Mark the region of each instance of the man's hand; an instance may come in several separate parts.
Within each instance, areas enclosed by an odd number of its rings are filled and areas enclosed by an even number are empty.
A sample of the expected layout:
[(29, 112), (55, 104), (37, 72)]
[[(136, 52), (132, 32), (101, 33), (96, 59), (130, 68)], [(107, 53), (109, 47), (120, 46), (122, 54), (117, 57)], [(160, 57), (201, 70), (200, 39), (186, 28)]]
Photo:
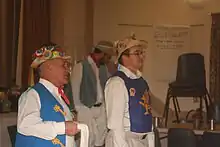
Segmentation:
[(77, 123), (73, 121), (66, 121), (65, 124), (65, 129), (66, 135), (71, 136), (72, 136), (76, 135), (79, 131), (77, 128)]

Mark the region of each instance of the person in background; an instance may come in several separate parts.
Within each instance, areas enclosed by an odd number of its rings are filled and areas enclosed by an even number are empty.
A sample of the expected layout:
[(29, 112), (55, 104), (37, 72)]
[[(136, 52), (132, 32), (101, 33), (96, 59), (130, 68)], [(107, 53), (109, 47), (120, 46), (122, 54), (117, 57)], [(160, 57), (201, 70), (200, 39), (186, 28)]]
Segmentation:
[(89, 141), (89, 147), (100, 146), (100, 147), (104, 145), (104, 142), (107, 131), (106, 120), (105, 106), (104, 99), (104, 87), (109, 75), (106, 65), (110, 60), (112, 55), (114, 55), (113, 43), (108, 41), (100, 41), (93, 49), (92, 53), (88, 55), (85, 59), (77, 63), (73, 68), (71, 77), (72, 91), (76, 110), (78, 115), (77, 116), (78, 121), (82, 122), (88, 125), (89, 129), (90, 136)]
[(58, 46), (54, 44), (45, 45), (35, 52), (33, 56), (34, 59), (31, 65), (31, 67), (38, 70), (40, 78), (38, 82), (32, 87), (31, 87), (22, 94), (19, 100), (18, 112), (17, 127), (16, 143), (15, 147), (37, 147), (41, 146), (46, 147), (53, 147), (57, 145), (61, 147), (75, 147), (74, 135), (75, 135), (79, 132), (78, 123), (73, 120), (73, 116), (68, 107), (70, 103), (68, 99), (64, 94), (62, 89), (64, 84), (68, 84), (69, 74), (69, 69), (67, 65), (68, 60), (71, 56), (66, 56), (65, 52)]
[[(70, 79), (70, 75), (69, 78), (69, 79), (67, 84), (65, 84), (63, 89), (65, 94), (68, 98), (70, 102), (70, 105), (68, 105), (70, 110), (73, 114), (74, 116), (74, 120), (78, 119), (77, 118), (77, 112), (75, 108), (75, 105), (73, 99), (72, 87)], [(68, 64), (68, 67), (70, 67), (70, 71), (69, 73), (71, 76), (72, 68), (72, 64), (70, 61)]]
[(115, 64), (115, 56), (112, 56), (111, 60), (106, 64), (108, 71), (110, 76), (114, 74), (117, 70), (117, 66), (119, 65)]
[(140, 70), (143, 64), (144, 58), (144, 50), (147, 46), (145, 42), (140, 40), (136, 40), (134, 36), (130, 36), (116, 42), (115, 44), (117, 56), (116, 61), (119, 65), (118, 67), (118, 71), (107, 81), (105, 89), (105, 97), (107, 117), (107, 126), (110, 131), (109, 132), (106, 139), (106, 147), (149, 147), (149, 141), (152, 131), (152, 120), (151, 107), (150, 100), (149, 87), (147, 83), (142, 77)]

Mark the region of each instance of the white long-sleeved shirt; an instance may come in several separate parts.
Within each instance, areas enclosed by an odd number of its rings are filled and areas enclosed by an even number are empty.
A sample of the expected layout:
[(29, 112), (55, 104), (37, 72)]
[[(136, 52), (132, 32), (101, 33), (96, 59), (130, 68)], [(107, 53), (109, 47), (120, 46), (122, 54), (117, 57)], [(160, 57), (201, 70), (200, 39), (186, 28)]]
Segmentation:
[[(105, 89), (105, 99), (106, 105), (107, 119), (107, 123), (108, 127), (113, 133), (115, 141), (115, 145), (117, 145), (117, 147), (128, 147), (128, 145), (125, 139), (125, 133), (126, 131), (130, 131), (130, 127), (129, 108), (129, 103), (128, 105), (129, 98), (127, 89), (123, 80), (119, 77), (111, 77), (107, 82)], [(132, 79), (137, 79), (141, 77), (141, 73), (138, 71), (136, 75), (124, 66), (120, 65), (118, 69), (118, 70), (123, 72), (127, 75), (126, 76)]]
[[(79, 108), (80, 107), (84, 107), (84, 106), (80, 101), (80, 87), (82, 79), (83, 69), (82, 63), (77, 63), (73, 68), (73, 70), (71, 76), (71, 82), (73, 95), (74, 103), (77, 111)], [(99, 70), (96, 64), (91, 57), (92, 56), (87, 56), (89, 64), (91, 64), (93, 70), (95, 74), (97, 83), (96, 88), (97, 86), (97, 102), (95, 103), (102, 103), (104, 99), (103, 94), (104, 96), (103, 91), (100, 83), (99, 74)]]
[[(65, 122), (45, 121), (44, 122), (40, 116), (40, 111), (41, 107), (40, 98), (36, 90), (32, 89), (28, 89), (27, 91), (22, 94), (19, 100), (18, 115), (17, 126), (19, 134), (20, 133), (27, 136), (33, 136), (48, 140), (50, 140), (54, 139), (57, 135), (61, 135), (65, 134)], [(61, 105), (63, 107), (64, 111), (67, 115), (65, 115), (65, 121), (71, 121), (73, 120), (73, 116), (68, 107), (64, 101), (61, 97), (58, 92), (58, 88), (55, 86), (50, 82), (44, 79), (40, 79), (40, 83), (44, 85), (52, 94)], [(74, 137), (68, 136), (66, 136), (66, 147), (74, 147)]]

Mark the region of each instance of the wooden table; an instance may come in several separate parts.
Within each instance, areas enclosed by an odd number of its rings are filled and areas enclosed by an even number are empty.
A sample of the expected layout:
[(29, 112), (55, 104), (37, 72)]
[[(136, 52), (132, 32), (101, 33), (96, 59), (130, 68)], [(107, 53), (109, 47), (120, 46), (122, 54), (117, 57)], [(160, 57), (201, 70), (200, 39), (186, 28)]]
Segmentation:
[(11, 147), (11, 143), (7, 128), (7, 126), (9, 126), (17, 124), (17, 113), (13, 112), (9, 113), (0, 113), (0, 147)]

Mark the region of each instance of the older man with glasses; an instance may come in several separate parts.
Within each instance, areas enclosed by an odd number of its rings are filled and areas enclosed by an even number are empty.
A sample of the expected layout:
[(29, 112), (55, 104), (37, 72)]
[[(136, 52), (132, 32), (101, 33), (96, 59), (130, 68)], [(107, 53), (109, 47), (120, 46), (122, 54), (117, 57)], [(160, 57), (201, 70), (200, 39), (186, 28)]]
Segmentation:
[[(17, 124), (17, 131), (16, 142), (15, 147), (52, 147), (56, 146), (65, 147), (76, 147), (74, 136), (83, 128), (88, 129), (88, 127), (73, 120), (74, 118), (69, 108), (70, 102), (66, 95), (64, 94), (63, 90), (63, 86), (68, 83), (69, 77), (69, 66), (68, 61), (71, 57), (66, 55), (62, 48), (54, 44), (50, 44), (48, 45), (44, 45), (38, 50), (34, 53), (33, 57), (33, 61), (31, 65), (32, 69), (38, 69), (40, 79), (35, 85), (31, 87), (23, 93), (19, 99), (18, 117)], [(87, 133), (82, 140), (86, 140), (82, 146), (88, 147), (88, 130)]]

